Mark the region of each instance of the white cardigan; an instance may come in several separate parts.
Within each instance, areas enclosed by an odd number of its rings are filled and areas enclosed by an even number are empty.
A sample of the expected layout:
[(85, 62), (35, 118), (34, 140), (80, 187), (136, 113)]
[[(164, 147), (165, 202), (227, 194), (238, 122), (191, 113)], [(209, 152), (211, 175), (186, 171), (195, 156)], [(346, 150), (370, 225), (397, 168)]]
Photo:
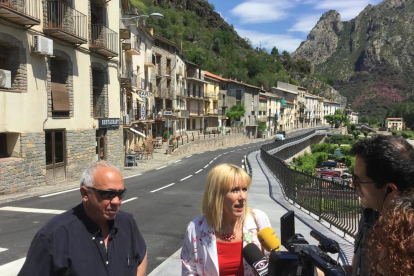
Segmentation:
[[(207, 223), (207, 221), (204, 216), (200, 216), (189, 223), (186, 233), (181, 253), (182, 267), (182, 276), (219, 276), (218, 259), (217, 252), (216, 237), (214, 231)], [(243, 247), (250, 243), (255, 243), (261, 250), (262, 248), (257, 236), (257, 232), (266, 227), (271, 227), (269, 219), (265, 213), (257, 209), (253, 209), (253, 214), (249, 213), (243, 226)], [(244, 270), (244, 276), (255, 276), (256, 274), (247, 262), (243, 258)]]

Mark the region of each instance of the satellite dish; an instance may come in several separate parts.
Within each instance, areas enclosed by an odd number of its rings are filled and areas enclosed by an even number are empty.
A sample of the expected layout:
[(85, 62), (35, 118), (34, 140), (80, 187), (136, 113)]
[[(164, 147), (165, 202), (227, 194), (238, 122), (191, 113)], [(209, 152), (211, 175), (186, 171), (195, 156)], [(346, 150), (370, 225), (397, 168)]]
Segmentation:
[(0, 70), (0, 87), (5, 87), (6, 85), (7, 80), (6, 73), (2, 70)]

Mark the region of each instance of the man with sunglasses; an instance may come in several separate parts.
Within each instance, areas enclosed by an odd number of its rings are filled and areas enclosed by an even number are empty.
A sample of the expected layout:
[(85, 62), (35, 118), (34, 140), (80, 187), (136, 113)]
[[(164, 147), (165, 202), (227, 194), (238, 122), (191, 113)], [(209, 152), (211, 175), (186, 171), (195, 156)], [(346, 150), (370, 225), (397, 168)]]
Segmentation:
[(19, 275), (43, 276), (54, 275), (71, 275), (75, 276), (86, 275), (90, 276), (99, 275), (115, 275), (144, 276), (146, 271), (147, 257), (146, 245), (131, 214), (120, 211), (122, 200), (126, 192), (122, 175), (117, 168), (105, 162), (100, 162), (92, 165), (84, 171), (81, 180), (80, 192), (82, 199), (82, 203), (68, 211), (53, 218), (42, 227), (34, 237), (25, 262)]
[(369, 275), (369, 263), (366, 259), (365, 249), (367, 237), (378, 218), (385, 201), (392, 197), (398, 196), (404, 191), (410, 188), (414, 188), (414, 149), (405, 139), (395, 136), (377, 136), (373, 138), (363, 140), (354, 144), (351, 150), (351, 154), (355, 156), (354, 174), (352, 178), (352, 184), (356, 189), (359, 196), (360, 202), (364, 209), (360, 220), (358, 233), (355, 240), (352, 270), (352, 276), (364, 276)]

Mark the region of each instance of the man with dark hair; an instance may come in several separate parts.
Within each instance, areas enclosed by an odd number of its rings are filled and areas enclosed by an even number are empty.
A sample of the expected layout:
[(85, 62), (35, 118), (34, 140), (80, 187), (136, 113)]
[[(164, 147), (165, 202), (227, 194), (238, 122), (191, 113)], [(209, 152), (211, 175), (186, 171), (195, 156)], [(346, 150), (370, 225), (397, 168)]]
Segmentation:
[(362, 276), (369, 275), (369, 267), (365, 252), (366, 240), (372, 227), (378, 219), (385, 200), (398, 195), (402, 192), (410, 188), (414, 188), (414, 148), (403, 138), (396, 136), (377, 136), (373, 138), (366, 139), (356, 143), (352, 148), (350, 153), (355, 156), (354, 174), (352, 180), (352, 184), (356, 188), (361, 204), (364, 208), (360, 222), (357, 236), (355, 240), (352, 273), (353, 276)]
[(18, 276), (28, 275), (33, 276), (57, 276), (61, 275), (84, 276), (117, 275), (144, 276), (146, 271), (147, 257), (147, 250), (146, 245), (131, 214), (119, 210), (126, 192), (122, 175), (117, 168), (105, 162), (100, 162), (92, 165), (84, 171), (81, 179), (80, 188), (82, 203), (68, 211), (53, 218), (42, 227), (34, 237), (25, 262)]

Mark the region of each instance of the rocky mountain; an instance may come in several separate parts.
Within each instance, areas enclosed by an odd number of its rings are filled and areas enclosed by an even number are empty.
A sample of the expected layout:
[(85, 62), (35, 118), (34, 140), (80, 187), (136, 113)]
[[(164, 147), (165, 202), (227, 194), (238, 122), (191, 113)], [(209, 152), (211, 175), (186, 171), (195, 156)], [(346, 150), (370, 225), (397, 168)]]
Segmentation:
[(351, 102), (353, 107), (364, 114), (377, 115), (383, 115), (393, 104), (407, 100), (413, 100), (414, 81), (411, 75), (413, 70), (414, 56), (414, 0), (385, 0), (376, 6), (369, 5), (355, 18), (349, 21), (342, 22), (339, 14), (335, 11), (326, 12), (309, 34), (306, 41), (291, 55), (295, 58), (309, 60), (315, 64), (315, 72), (321, 75), (335, 79), (335, 88)]

